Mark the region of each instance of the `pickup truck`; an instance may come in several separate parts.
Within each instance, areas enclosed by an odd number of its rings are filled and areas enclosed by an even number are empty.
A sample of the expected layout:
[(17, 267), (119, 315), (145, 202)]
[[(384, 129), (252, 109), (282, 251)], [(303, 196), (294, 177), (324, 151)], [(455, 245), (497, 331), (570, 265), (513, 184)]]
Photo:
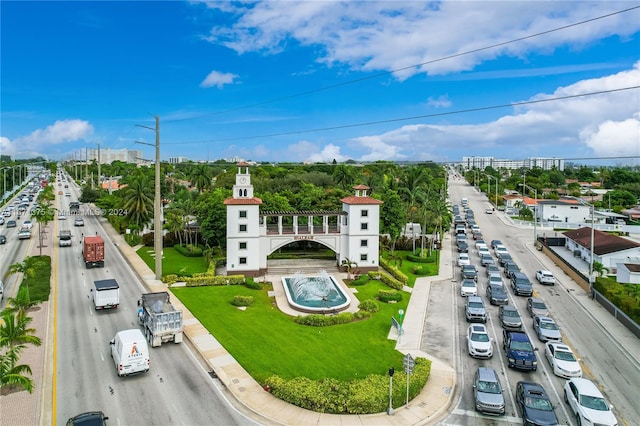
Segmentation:
[(555, 278), (553, 274), (549, 271), (547, 270), (540, 270), (536, 271), (536, 279), (540, 284), (547, 285), (555, 285)]
[(523, 332), (503, 330), (503, 348), (508, 361), (508, 367), (520, 370), (533, 371), (537, 371), (537, 358), (535, 352), (538, 348), (534, 348), (527, 334)]

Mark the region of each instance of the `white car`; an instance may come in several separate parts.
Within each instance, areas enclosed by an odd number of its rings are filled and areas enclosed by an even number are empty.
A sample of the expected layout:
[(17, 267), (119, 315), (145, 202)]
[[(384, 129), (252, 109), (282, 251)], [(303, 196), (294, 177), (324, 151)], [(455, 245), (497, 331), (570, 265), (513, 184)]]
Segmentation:
[(61, 214), (58, 215), (58, 220), (66, 220), (66, 215), (65, 215), (61, 213)]
[(489, 335), (486, 326), (483, 324), (473, 324), (468, 327), (467, 334), (468, 354), (475, 358), (483, 358), (487, 359), (492, 357), (493, 353), (493, 340)]
[(478, 247), (478, 253), (481, 258), (484, 254), (491, 256), (490, 251), (486, 245)]
[(476, 241), (475, 245), (476, 249), (480, 249), (482, 247), (487, 248), (487, 244), (483, 241)]
[(460, 290), (460, 295), (464, 297), (471, 296), (477, 296), (477, 285), (474, 279), (464, 279), (462, 282)]
[(612, 406), (608, 404), (604, 397), (595, 384), (588, 379), (580, 378), (570, 378), (565, 382), (564, 389), (564, 398), (571, 410), (578, 420), (578, 424), (590, 425), (614, 426), (618, 424), (617, 420), (612, 411)]
[(555, 285), (555, 278), (552, 272), (551, 272), (547, 270), (539, 270), (537, 271), (536, 272), (536, 277), (537, 281), (541, 284), (548, 285)]
[(494, 252), (497, 257), (499, 257), (503, 254), (507, 254), (509, 253), (506, 247), (502, 245), (498, 245), (494, 248)]
[(460, 253), (458, 256), (458, 266), (469, 265), (470, 265), (470, 258), (468, 254), (469, 253)]
[(29, 220), (25, 220), (23, 223), (22, 227), (31, 230), (33, 227), (33, 223)]
[(553, 370), (553, 373), (557, 376), (567, 379), (574, 377), (582, 377), (583, 373), (579, 361), (569, 346), (562, 343), (554, 342), (549, 342), (545, 344), (545, 356)]
[(497, 285), (504, 287), (504, 283), (502, 279), (500, 272), (489, 275), (488, 280), (488, 285), (494, 284)]

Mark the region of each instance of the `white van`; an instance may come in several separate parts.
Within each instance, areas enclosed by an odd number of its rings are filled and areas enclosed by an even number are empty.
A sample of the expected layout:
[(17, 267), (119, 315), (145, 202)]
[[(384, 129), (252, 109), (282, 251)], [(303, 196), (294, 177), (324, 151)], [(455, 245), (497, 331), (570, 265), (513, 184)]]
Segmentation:
[(115, 364), (116, 371), (119, 376), (148, 372), (150, 365), (149, 352), (147, 342), (140, 329), (130, 329), (118, 332), (110, 342), (110, 352)]

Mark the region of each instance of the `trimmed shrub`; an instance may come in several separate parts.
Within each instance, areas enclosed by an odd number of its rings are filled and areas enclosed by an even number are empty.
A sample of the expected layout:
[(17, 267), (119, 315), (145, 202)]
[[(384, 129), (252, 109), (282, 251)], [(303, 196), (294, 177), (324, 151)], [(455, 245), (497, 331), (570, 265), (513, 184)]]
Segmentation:
[(379, 311), (379, 307), (376, 301), (372, 299), (368, 299), (361, 302), (358, 307), (361, 311), (362, 310), (369, 312), (374, 313)]
[(417, 265), (412, 268), (412, 273), (415, 275), (419, 276), (423, 276), (430, 275), (431, 271), (431, 267), (430, 269), (427, 265)]
[(388, 261), (381, 257), (379, 260), (382, 267), (398, 281), (405, 285), (408, 281), (408, 277), (401, 271), (396, 267), (390, 264)]
[(254, 298), (251, 296), (243, 296), (235, 295), (231, 303), (234, 306), (250, 306), (254, 303)]
[(234, 285), (244, 285), (246, 279), (243, 275), (225, 276), (218, 276), (203, 274), (195, 274), (190, 277), (178, 277), (178, 281), (184, 281), (187, 287), (202, 286), (211, 286)]
[(402, 293), (394, 290), (380, 290), (377, 296), (380, 301), (384, 303), (394, 302), (398, 302), (402, 300)]
[(244, 286), (250, 289), (256, 290), (260, 290), (262, 287), (260, 283), (256, 282), (255, 281), (252, 277), (247, 277)]
[(438, 260), (437, 259), (436, 251), (432, 251), (434, 252), (429, 256), (425, 257), (418, 254), (407, 254), (406, 259), (414, 263), (434, 263)]
[(370, 279), (368, 274), (362, 274), (356, 279), (351, 281), (350, 285), (353, 286), (360, 286), (366, 284)]

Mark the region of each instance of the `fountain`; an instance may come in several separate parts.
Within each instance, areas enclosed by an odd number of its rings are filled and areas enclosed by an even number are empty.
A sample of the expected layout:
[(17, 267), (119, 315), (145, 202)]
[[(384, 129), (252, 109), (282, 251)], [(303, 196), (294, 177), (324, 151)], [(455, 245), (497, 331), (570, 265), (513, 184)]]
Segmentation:
[(300, 272), (296, 272), (293, 276), (282, 278), (284, 288), (289, 305), (293, 308), (302, 312), (317, 313), (340, 311), (347, 309), (350, 304), (350, 298), (341, 288), (332, 276), (323, 270), (316, 276), (309, 276), (305, 275)]

